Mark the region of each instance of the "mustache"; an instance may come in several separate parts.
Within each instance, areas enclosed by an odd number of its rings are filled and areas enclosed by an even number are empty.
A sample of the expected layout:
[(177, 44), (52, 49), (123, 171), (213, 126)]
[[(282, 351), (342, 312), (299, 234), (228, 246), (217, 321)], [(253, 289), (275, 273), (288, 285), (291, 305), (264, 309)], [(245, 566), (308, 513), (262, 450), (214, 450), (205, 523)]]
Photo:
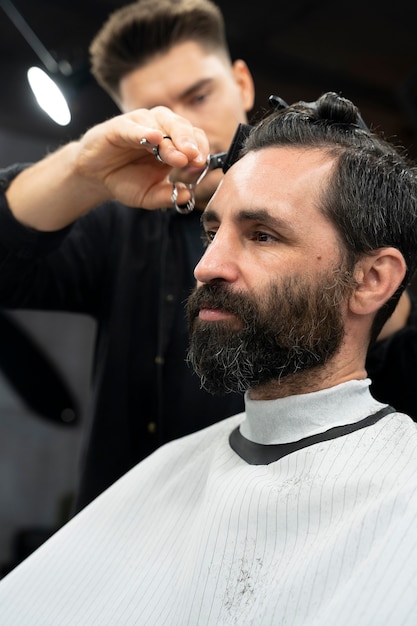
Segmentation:
[(188, 319), (190, 322), (198, 316), (200, 310), (204, 308), (222, 310), (235, 315), (239, 318), (245, 319), (247, 309), (253, 311), (253, 307), (247, 294), (244, 295), (230, 290), (226, 284), (215, 283), (213, 284), (205, 284), (199, 287), (196, 287), (187, 300), (186, 310)]

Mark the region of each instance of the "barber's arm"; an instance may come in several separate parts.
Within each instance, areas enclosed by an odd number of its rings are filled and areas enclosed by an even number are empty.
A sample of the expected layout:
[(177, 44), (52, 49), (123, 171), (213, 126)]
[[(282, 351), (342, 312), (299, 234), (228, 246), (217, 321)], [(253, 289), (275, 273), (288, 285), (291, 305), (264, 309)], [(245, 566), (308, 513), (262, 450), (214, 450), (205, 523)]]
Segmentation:
[[(171, 167), (183, 167), (189, 163), (199, 167), (203, 166), (208, 153), (208, 143), (204, 133), (165, 107), (156, 107), (150, 110), (142, 109), (118, 116), (92, 128), (79, 140), (70, 143), (20, 173), (11, 183), (5, 194), (11, 211), (16, 219), (26, 226), (43, 231), (55, 231), (63, 228), (94, 207), (108, 200), (115, 199), (126, 205), (152, 209), (170, 204), (172, 186), (166, 179)], [(156, 160), (149, 144), (160, 145), (159, 151), (164, 164)], [(187, 202), (190, 193), (185, 189), (179, 189), (178, 203)], [(146, 139), (149, 143), (144, 145), (141, 139)], [(172, 140), (164, 139), (168, 135)]]

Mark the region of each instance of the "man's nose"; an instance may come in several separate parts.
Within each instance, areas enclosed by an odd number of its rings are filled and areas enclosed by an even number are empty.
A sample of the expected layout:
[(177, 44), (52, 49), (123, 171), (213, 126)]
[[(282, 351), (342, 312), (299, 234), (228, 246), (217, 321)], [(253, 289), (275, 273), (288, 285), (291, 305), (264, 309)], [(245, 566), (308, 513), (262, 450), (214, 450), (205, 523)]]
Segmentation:
[(214, 282), (223, 281), (232, 283), (237, 280), (239, 274), (238, 265), (238, 258), (237, 247), (224, 235), (217, 232), (194, 271), (195, 278), (201, 283), (207, 284)]

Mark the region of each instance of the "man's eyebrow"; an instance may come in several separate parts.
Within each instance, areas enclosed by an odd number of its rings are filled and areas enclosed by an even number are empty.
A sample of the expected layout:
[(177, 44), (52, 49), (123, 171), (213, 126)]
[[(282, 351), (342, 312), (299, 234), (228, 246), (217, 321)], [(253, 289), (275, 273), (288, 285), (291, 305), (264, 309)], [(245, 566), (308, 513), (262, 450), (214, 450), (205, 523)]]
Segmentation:
[[(276, 229), (284, 230), (288, 232), (293, 232), (294, 228), (287, 220), (273, 215), (266, 209), (251, 209), (249, 210), (241, 210), (234, 215), (234, 220), (238, 222), (259, 222), (268, 227)], [(218, 214), (214, 209), (206, 209), (201, 216), (201, 221), (203, 226), (210, 222), (221, 222), (221, 219)]]
[(220, 220), (217, 213), (212, 209), (205, 209), (202, 214), (200, 219), (201, 223), (203, 226), (209, 222), (219, 222)]

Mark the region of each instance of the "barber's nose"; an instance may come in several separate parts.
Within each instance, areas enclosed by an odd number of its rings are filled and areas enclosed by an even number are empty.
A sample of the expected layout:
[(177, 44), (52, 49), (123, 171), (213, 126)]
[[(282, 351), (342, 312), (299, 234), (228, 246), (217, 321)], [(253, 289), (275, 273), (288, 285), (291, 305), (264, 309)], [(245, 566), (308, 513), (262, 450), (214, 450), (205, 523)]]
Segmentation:
[(232, 283), (237, 280), (239, 274), (237, 252), (236, 247), (224, 236), (218, 232), (206, 250), (203, 256), (196, 267), (194, 273), (195, 277), (199, 282), (207, 284), (213, 282), (223, 281)]

